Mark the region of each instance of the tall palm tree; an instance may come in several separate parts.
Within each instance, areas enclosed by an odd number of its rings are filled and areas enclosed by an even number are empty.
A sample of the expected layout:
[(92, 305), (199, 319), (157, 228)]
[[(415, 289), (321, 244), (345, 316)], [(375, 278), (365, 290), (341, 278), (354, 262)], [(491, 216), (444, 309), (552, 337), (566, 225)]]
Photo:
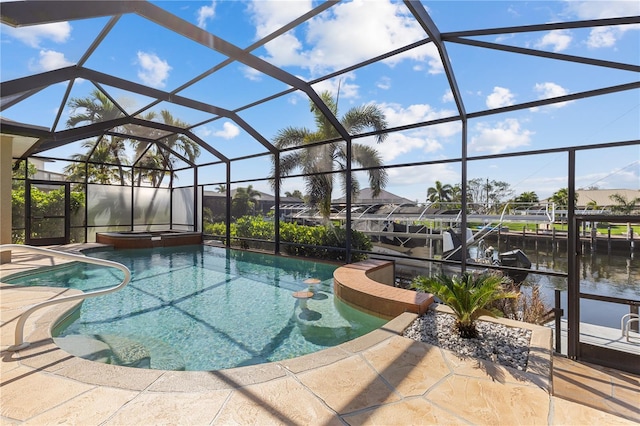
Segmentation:
[(255, 213), (256, 202), (256, 198), (261, 196), (260, 192), (253, 189), (252, 185), (250, 185), (246, 188), (241, 187), (237, 188), (232, 200), (231, 211), (232, 209), (232, 215), (237, 218), (245, 215), (250, 212)]
[[(88, 140), (82, 143), (83, 148), (87, 149), (87, 153), (77, 153), (72, 155), (71, 159), (75, 161), (63, 169), (68, 181), (82, 182), (86, 181), (92, 183), (109, 184), (120, 179), (121, 181), (126, 176), (121, 168), (112, 166), (114, 163), (112, 148), (109, 142), (102, 140), (97, 142), (94, 140)], [(92, 162), (85, 167), (85, 163), (90, 160)]]
[(435, 187), (429, 187), (427, 191), (427, 200), (433, 203), (439, 203), (451, 202), (454, 194), (454, 188), (449, 184), (442, 184), (439, 180), (435, 180)]
[[(154, 187), (159, 187), (164, 179), (167, 175), (174, 176), (174, 165), (175, 159), (168, 151), (163, 149), (156, 145), (147, 151), (147, 149), (150, 143), (145, 141), (133, 141), (136, 152), (136, 158), (140, 158), (139, 165), (149, 169), (140, 168), (138, 172), (137, 178), (139, 186), (142, 179), (146, 178), (150, 180)], [(193, 162), (200, 154), (200, 149), (199, 145), (187, 137), (178, 133), (176, 133), (160, 139), (162, 143), (172, 150), (184, 155), (189, 161)], [(181, 128), (188, 128), (189, 124), (173, 117), (171, 113), (167, 110), (163, 110), (159, 113), (163, 123), (169, 125)], [(158, 115), (154, 112), (150, 112), (142, 117), (150, 121), (154, 120)], [(149, 138), (155, 139), (160, 136), (160, 131), (150, 130)], [(140, 157), (144, 152), (144, 157)]]
[[(323, 217), (328, 218), (330, 213), (332, 193), (334, 184), (334, 171), (343, 172), (347, 170), (348, 159), (344, 142), (338, 141), (290, 151), (280, 157), (280, 177), (286, 176), (299, 169), (305, 176), (305, 187), (309, 203), (318, 207)], [(279, 149), (308, 145), (322, 141), (340, 138), (339, 134), (316, 105), (312, 101), (310, 105), (317, 129), (313, 131), (306, 128), (289, 127), (279, 130), (274, 139), (274, 144)], [(382, 168), (382, 158), (374, 148), (363, 144), (351, 143), (351, 162), (367, 169), (368, 179), (374, 197), (379, 194), (387, 182), (387, 172)], [(370, 104), (364, 106), (351, 108), (339, 119), (341, 124), (350, 134), (359, 133), (366, 129), (383, 130), (387, 127), (386, 119), (379, 107)], [(347, 173), (337, 173), (341, 178), (343, 193), (351, 192), (352, 196), (356, 196), (359, 191), (359, 182), (351, 175), (351, 187), (347, 188)], [(338, 117), (338, 106), (330, 92), (326, 91), (320, 94), (321, 99), (334, 115)], [(379, 134), (374, 137), (378, 143), (385, 141), (387, 134)], [(275, 178), (275, 166), (272, 171), (272, 178)]]
[[(110, 101), (108, 97), (100, 90), (94, 89), (87, 98), (72, 98), (67, 105), (71, 108), (71, 113), (66, 123), (67, 127), (72, 127), (116, 119), (124, 115), (122, 111)], [(125, 152), (125, 139), (114, 136), (110, 136), (100, 141), (100, 144), (107, 143), (106, 153), (110, 156), (107, 158), (101, 158), (99, 161), (106, 161), (117, 165), (118, 169), (118, 178), (122, 186), (126, 183), (126, 173), (123, 166), (128, 163)], [(96, 158), (92, 156), (91, 160), (98, 161)], [(94, 147), (90, 144), (89, 149)], [(89, 160), (88, 156), (84, 160)], [(99, 149), (105, 149), (98, 146)]]
[(226, 185), (223, 184), (219, 184), (215, 189), (216, 192), (221, 193), (226, 193), (227, 189), (226, 190)]

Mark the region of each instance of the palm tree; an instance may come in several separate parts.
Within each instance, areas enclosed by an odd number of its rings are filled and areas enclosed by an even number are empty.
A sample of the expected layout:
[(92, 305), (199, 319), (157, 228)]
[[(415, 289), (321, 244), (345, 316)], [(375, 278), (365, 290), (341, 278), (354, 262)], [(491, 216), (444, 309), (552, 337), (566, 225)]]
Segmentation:
[[(93, 140), (84, 141), (82, 146), (87, 149), (87, 153), (77, 153), (72, 155), (71, 159), (75, 161), (63, 169), (68, 181), (85, 182), (85, 177), (87, 182), (92, 183), (109, 184), (120, 179), (121, 183), (127, 177), (121, 167), (113, 167), (114, 161), (112, 147), (109, 142), (102, 140), (97, 142)], [(92, 161), (92, 163), (86, 164), (86, 169), (84, 164), (88, 161)]]
[[(160, 186), (165, 176), (169, 175), (175, 178), (174, 169), (174, 158), (168, 151), (163, 149), (156, 145), (151, 149), (147, 149), (150, 143), (146, 141), (135, 141), (136, 158), (139, 158), (139, 164), (141, 167), (138, 172), (138, 186), (143, 178), (149, 179), (154, 187)], [(179, 133), (175, 133), (161, 139), (162, 143), (170, 149), (179, 153), (193, 163), (200, 154), (200, 149), (199, 145), (187, 137)], [(182, 128), (188, 128), (189, 124), (173, 117), (171, 113), (167, 110), (163, 110), (159, 113), (163, 123), (172, 126)], [(152, 111), (145, 115), (144, 119), (151, 121), (157, 117), (156, 113)], [(151, 130), (148, 137), (152, 138), (156, 138), (160, 136), (160, 132)]]
[(299, 190), (295, 190), (292, 192), (286, 191), (285, 194), (286, 197), (297, 198), (302, 200), (303, 199), (303, 195), (301, 191)]
[(539, 202), (539, 198), (537, 194), (532, 191), (528, 191), (530, 192), (524, 192), (522, 193), (514, 199), (515, 202), (522, 203), (534, 203)]
[[(561, 207), (567, 208), (569, 203), (569, 197), (568, 188), (562, 188), (557, 191), (550, 197), (550, 201)], [(577, 193), (576, 196), (577, 198)]]
[[(84, 98), (72, 98), (68, 105), (71, 109), (71, 113), (66, 123), (67, 127), (74, 127), (78, 125), (96, 123), (115, 119), (124, 116), (123, 112), (109, 100), (109, 98), (100, 90), (94, 89), (88, 97)], [(98, 159), (94, 155), (90, 159), (86, 154), (84, 161), (90, 160), (95, 161), (106, 161), (117, 165), (118, 171), (118, 177), (121, 185), (125, 185), (126, 181), (126, 175), (123, 166), (128, 163), (125, 154), (125, 140), (116, 136), (111, 136), (100, 141), (100, 145), (106, 143), (106, 148), (98, 147), (95, 149), (106, 149), (106, 152), (101, 153), (102, 158)], [(91, 150), (93, 145), (86, 145)]]
[(438, 204), (451, 201), (454, 194), (454, 188), (449, 184), (443, 185), (439, 180), (435, 180), (435, 187), (429, 187), (427, 193), (427, 200), (433, 203), (438, 203)]
[(219, 184), (215, 189), (216, 192), (219, 193), (226, 193), (227, 189), (226, 190), (226, 185), (223, 184)]
[(632, 198), (634, 199), (629, 200), (624, 196), (618, 193), (613, 193), (609, 198), (617, 204), (612, 206), (611, 207), (611, 211), (616, 213), (623, 214), (631, 214), (638, 208), (638, 204), (640, 204), (640, 197)]
[(443, 274), (433, 277), (418, 276), (412, 281), (412, 287), (423, 291), (432, 293), (453, 310), (456, 320), (455, 328), (462, 338), (470, 338), (477, 337), (476, 320), (483, 315), (495, 317), (500, 314), (498, 310), (490, 307), (493, 302), (501, 299), (518, 297), (516, 292), (504, 290), (504, 286), (510, 283), (509, 279), (495, 273), (486, 273), (478, 275), (466, 272), (459, 277), (457, 275), (451, 276)]
[[(304, 175), (305, 187), (309, 203), (318, 207), (324, 218), (328, 218), (331, 207), (331, 199), (333, 188), (335, 171), (345, 172), (348, 162), (345, 143), (340, 141), (312, 146), (288, 152), (280, 157), (280, 175), (277, 179), (290, 174), (299, 168)], [(313, 131), (306, 128), (289, 127), (279, 130), (274, 139), (274, 145), (279, 149), (308, 145), (322, 141), (341, 138), (339, 134), (315, 104), (311, 102), (311, 111), (314, 116), (317, 129)], [(387, 172), (382, 168), (382, 158), (374, 148), (353, 142), (351, 146), (352, 153), (351, 162), (367, 169), (369, 183), (374, 197), (378, 195), (387, 183)], [(359, 133), (366, 129), (383, 130), (388, 126), (383, 113), (377, 106), (369, 104), (364, 106), (351, 108), (340, 119), (340, 123), (350, 134)], [(359, 191), (359, 184), (355, 178), (351, 177), (352, 187), (347, 188), (347, 173), (338, 173), (341, 179), (344, 193), (350, 192), (355, 197)], [(321, 99), (334, 115), (338, 117), (338, 105), (329, 92), (325, 91), (320, 94)], [(379, 143), (386, 139), (387, 134), (377, 134), (374, 139)], [(272, 172), (272, 179), (276, 178), (274, 165)]]
[(232, 200), (231, 211), (232, 209), (232, 216), (238, 218), (245, 215), (250, 212), (255, 213), (256, 197), (260, 197), (261, 195), (259, 191), (253, 189), (252, 185), (250, 185), (246, 188), (237, 188)]

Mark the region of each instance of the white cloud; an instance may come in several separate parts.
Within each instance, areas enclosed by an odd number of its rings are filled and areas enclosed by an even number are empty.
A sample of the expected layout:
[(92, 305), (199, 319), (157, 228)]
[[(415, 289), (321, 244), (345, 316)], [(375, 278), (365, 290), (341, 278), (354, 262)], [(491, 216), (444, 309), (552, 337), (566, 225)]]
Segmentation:
[(140, 67), (137, 76), (145, 83), (152, 87), (159, 88), (164, 87), (170, 71), (172, 68), (166, 61), (159, 58), (156, 54), (143, 52), (139, 51), (137, 54), (138, 62), (137, 62)]
[(408, 133), (395, 132), (390, 134), (382, 144), (377, 144), (373, 145), (383, 158), (383, 163), (388, 163), (405, 154), (416, 151), (422, 153), (433, 153), (442, 150), (443, 146), (437, 139), (425, 137), (418, 132)]
[(232, 139), (240, 134), (239, 128), (235, 125), (230, 122), (224, 122), (222, 130), (214, 131), (212, 135), (226, 139)]
[(301, 16), (312, 9), (313, 5), (311, 0), (304, 0), (284, 1), (270, 2), (262, 0), (254, 0), (248, 4), (248, 10), (251, 15), (252, 20), (256, 26), (256, 34), (257, 38), (262, 38)]
[(514, 96), (509, 89), (497, 86), (495, 86), (491, 94), (487, 96), (486, 100), (486, 104), (488, 108), (493, 109), (508, 106), (514, 104)]
[(383, 90), (389, 90), (391, 87), (391, 79), (388, 77), (384, 76), (380, 78), (377, 81), (375, 86)]
[(416, 199), (420, 202), (425, 202), (428, 187), (435, 185), (435, 181), (438, 180), (444, 183), (460, 182), (460, 173), (449, 164), (436, 164), (427, 166), (412, 166), (388, 169), (389, 184), (387, 188), (391, 186), (400, 187), (418, 185), (416, 189), (413, 193), (413, 197), (407, 197), (410, 199)]
[(212, 1), (210, 6), (203, 6), (198, 9), (197, 13), (197, 17), (198, 27), (202, 28), (206, 28), (207, 21), (212, 19), (215, 15), (215, 5), (216, 7), (215, 1)]
[(507, 119), (497, 123), (492, 127), (487, 123), (478, 123), (474, 128), (475, 135), (471, 137), (471, 141), (469, 147), (471, 152), (482, 152), (492, 154), (500, 153), (515, 148), (526, 146), (530, 145), (531, 136), (535, 133), (521, 128), (520, 122), (515, 119)]
[(568, 11), (575, 15), (580, 19), (601, 19), (624, 16), (634, 16), (640, 14), (640, 6), (637, 1), (581, 1), (576, 1), (573, 0), (564, 2)]
[[(325, 91), (329, 91), (335, 99), (339, 91), (339, 100), (352, 99), (350, 100), (357, 99), (359, 95), (358, 94), (359, 86), (350, 82), (356, 80), (356, 76), (353, 72), (351, 73), (344, 74), (339, 77), (327, 80), (324, 80), (313, 85), (312, 88), (318, 93)], [(339, 108), (339, 110), (347, 110), (344, 108)], [(339, 105), (343, 105), (341, 101)]]
[(616, 39), (616, 34), (614, 28), (603, 27), (599, 27), (591, 30), (589, 37), (587, 41), (587, 46), (590, 48), (595, 48), (610, 47), (615, 45)]
[[(383, 158), (383, 161), (387, 163), (403, 155), (414, 152), (418, 155), (426, 153), (432, 153), (442, 150), (444, 142), (451, 136), (460, 132), (460, 127), (458, 123), (447, 123), (401, 132), (392, 132), (382, 144), (374, 144), (373, 139), (363, 140), (358, 140), (358, 143), (366, 143), (376, 148)], [(425, 104), (417, 104), (404, 108), (399, 104), (378, 104), (384, 113), (389, 127), (393, 127), (429, 121), (444, 117), (455, 115), (455, 111), (445, 110), (438, 111)]]
[(47, 40), (57, 43), (66, 43), (70, 37), (72, 28), (68, 22), (59, 22), (40, 25), (14, 28), (9, 26), (3, 25), (2, 32), (21, 41), (31, 47), (35, 48), (39, 48), (42, 42)]
[(240, 72), (249, 80), (254, 81), (261, 81), (262, 79), (262, 73), (259, 71), (253, 68), (243, 65), (239, 67)]
[(51, 50), (40, 50), (39, 54), (39, 58), (37, 61), (31, 60), (29, 64), (29, 69), (34, 72), (48, 71), (65, 67), (72, 65), (74, 64), (65, 58), (63, 53)]
[(450, 88), (449, 90), (445, 91), (447, 92), (442, 96), (442, 102), (445, 103), (450, 103), (455, 101), (455, 99), (453, 95), (453, 93)]
[[(304, 36), (300, 33), (289, 32), (265, 45), (268, 61), (280, 66), (297, 66), (307, 69), (314, 75), (332, 70), (343, 68), (411, 43), (426, 37), (424, 30), (417, 24), (403, 5), (384, 0), (372, 1), (357, 0), (347, 3), (341, 3), (334, 6), (327, 12), (310, 20), (306, 25)], [(259, 38), (270, 33), (310, 9), (310, 2), (287, 2), (284, 8), (280, 2), (253, 1), (249, 9), (256, 27), (256, 33)], [(429, 72), (443, 72), (437, 49), (430, 43), (385, 61), (390, 67), (405, 59), (412, 59), (429, 65)]]
[[(538, 83), (534, 86), (534, 90), (538, 95), (538, 99), (548, 99), (568, 95), (569, 91), (556, 83), (548, 82)], [(552, 104), (545, 107), (560, 108), (566, 106), (569, 102), (561, 102)], [(532, 111), (536, 111), (540, 108), (531, 108)]]
[[(567, 12), (582, 20), (611, 18), (615, 17), (636, 16), (640, 14), (640, 4), (636, 1), (566, 1)], [(625, 33), (629, 31), (640, 30), (640, 25), (620, 25), (622, 26), (599, 27), (592, 29), (586, 43), (589, 48), (609, 48), (615, 45), (616, 41)]]
[[(390, 103), (379, 103), (378, 105), (384, 113), (390, 128), (394, 127), (412, 124), (420, 122), (430, 121), (445, 117), (457, 115), (457, 112), (450, 110), (436, 110), (427, 104), (413, 104), (405, 108), (398, 104)], [(430, 126), (428, 127), (443, 129), (438, 132), (440, 136), (449, 136), (457, 132), (458, 126), (454, 125), (453, 127)], [(456, 129), (451, 132), (451, 128)]]
[(547, 33), (537, 42), (535, 46), (542, 49), (548, 46), (551, 46), (554, 52), (559, 52), (564, 50), (568, 48), (572, 40), (571, 34), (566, 30), (554, 30)]
[(240, 134), (240, 131), (238, 127), (232, 123), (227, 121), (223, 123), (222, 128), (218, 130), (210, 128), (205, 126), (201, 126), (196, 129), (196, 134), (201, 138), (205, 139), (211, 136), (220, 137), (228, 140), (234, 138)]

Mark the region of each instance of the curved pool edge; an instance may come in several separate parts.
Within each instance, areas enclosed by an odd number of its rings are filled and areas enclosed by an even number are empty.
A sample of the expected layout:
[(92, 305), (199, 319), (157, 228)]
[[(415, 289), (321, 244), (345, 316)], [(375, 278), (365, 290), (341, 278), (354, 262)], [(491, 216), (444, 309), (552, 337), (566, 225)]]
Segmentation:
[[(417, 314), (406, 313), (394, 318), (381, 327), (367, 334), (337, 346), (295, 358), (268, 363), (211, 371), (177, 371), (144, 369), (113, 365), (88, 360), (73, 355), (56, 345), (53, 339), (52, 332), (56, 325), (78, 306), (81, 302), (69, 302), (43, 309), (39, 315), (34, 315), (27, 323), (25, 340), (31, 343), (29, 347), (13, 353), (6, 350), (12, 341), (12, 335), (3, 330), (2, 337), (3, 369), (12, 368), (4, 363), (16, 363), (15, 367), (27, 367), (36, 372), (41, 372), (93, 385), (116, 388), (133, 391), (147, 390), (161, 392), (193, 392), (235, 389), (309, 371), (343, 360), (401, 334), (417, 317)], [(42, 299), (62, 294), (61, 289), (49, 287), (27, 288), (2, 283), (3, 300), (14, 299), (26, 302), (24, 309)], [(12, 333), (15, 327), (9, 327)]]
[(395, 273), (395, 265), (392, 261), (369, 259), (364, 261), (345, 265), (336, 269), (334, 273), (334, 295), (345, 303), (362, 311), (388, 320), (396, 317), (406, 312), (410, 312), (420, 315), (424, 314), (434, 302), (434, 295), (426, 293), (394, 287)]

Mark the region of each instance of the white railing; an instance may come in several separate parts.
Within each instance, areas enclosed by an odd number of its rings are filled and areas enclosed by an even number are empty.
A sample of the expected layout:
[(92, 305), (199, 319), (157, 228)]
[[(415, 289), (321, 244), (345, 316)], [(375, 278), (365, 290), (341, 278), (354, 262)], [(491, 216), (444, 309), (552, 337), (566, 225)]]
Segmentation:
[(22, 251), (45, 254), (49, 256), (56, 257), (92, 264), (111, 267), (119, 269), (124, 272), (124, 278), (122, 282), (115, 287), (48, 300), (37, 304), (33, 306), (21, 314), (16, 325), (15, 336), (15, 344), (7, 349), (10, 351), (17, 351), (25, 348), (29, 346), (30, 342), (24, 342), (24, 328), (27, 318), (35, 311), (45, 307), (70, 301), (77, 300), (82, 300), (111, 293), (120, 290), (128, 284), (131, 278), (131, 272), (127, 267), (119, 263), (112, 261), (88, 257), (76, 254), (67, 253), (44, 248), (25, 245), (13, 244), (0, 245), (0, 252), (11, 251)]

